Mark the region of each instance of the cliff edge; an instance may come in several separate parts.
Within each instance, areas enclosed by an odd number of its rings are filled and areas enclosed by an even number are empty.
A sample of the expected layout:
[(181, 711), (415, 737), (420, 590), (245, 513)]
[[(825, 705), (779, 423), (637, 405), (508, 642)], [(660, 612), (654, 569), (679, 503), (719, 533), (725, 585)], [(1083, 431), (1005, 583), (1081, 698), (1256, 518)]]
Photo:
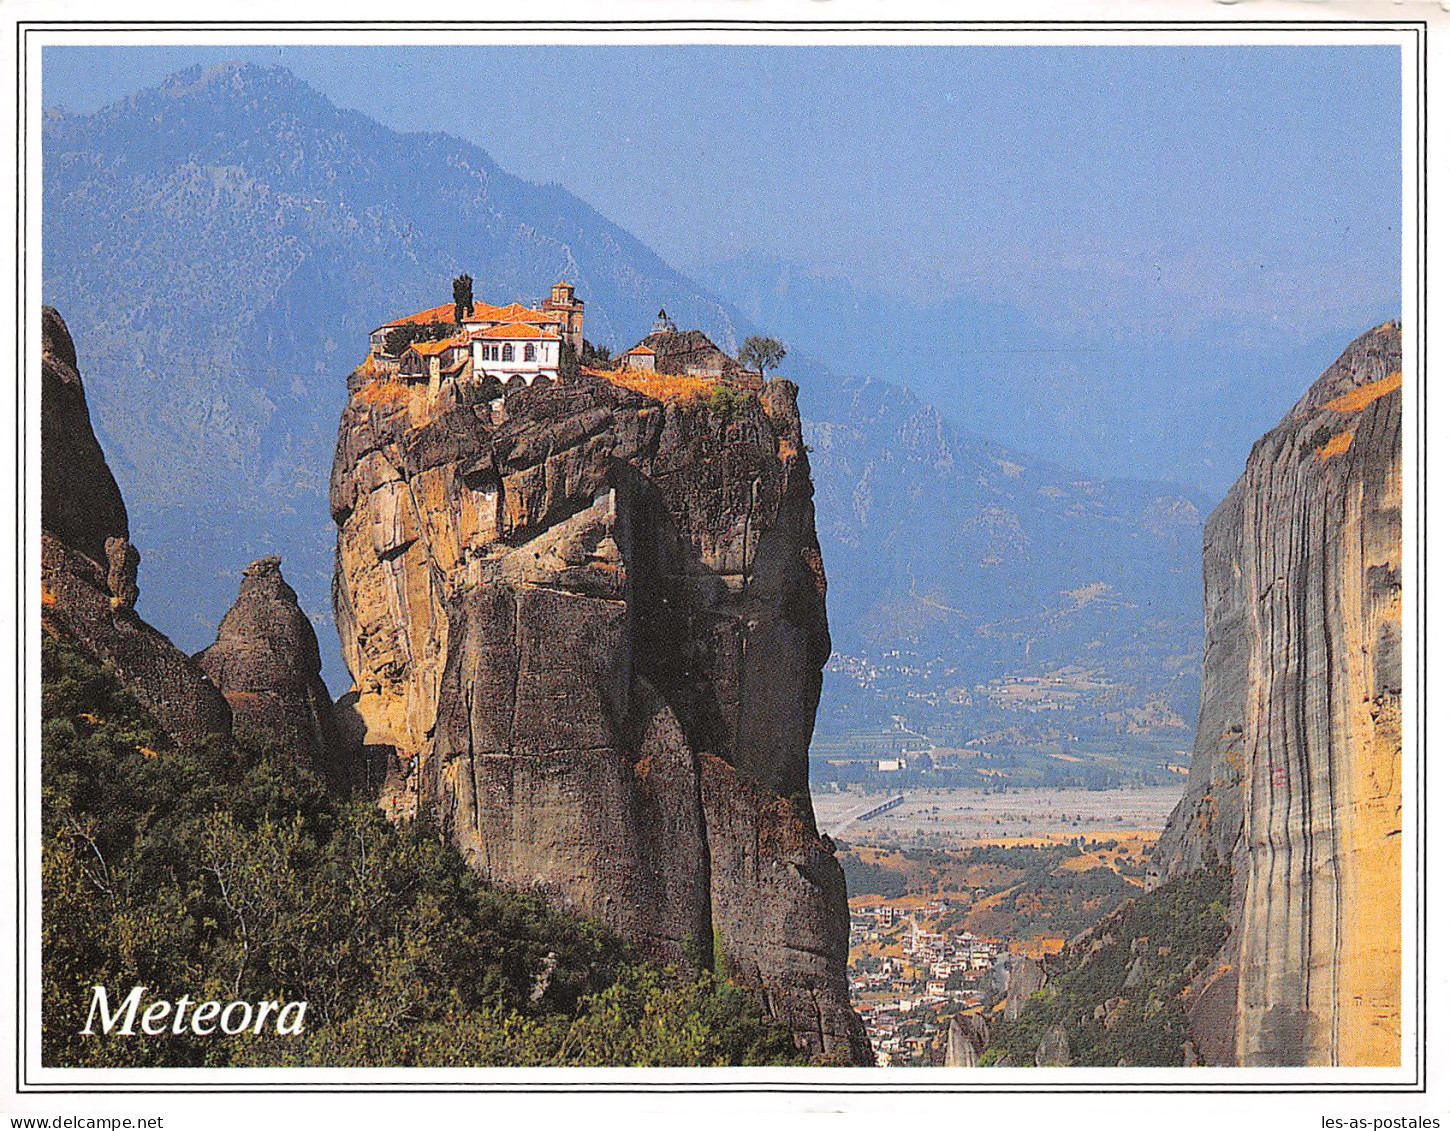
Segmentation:
[(169, 737), (178, 744), (201, 743), (214, 736), (231, 734), (232, 716), (226, 701), (196, 664), (135, 612), (140, 554), (130, 541), (128, 519), (123, 499), (93, 431), (74, 344), (63, 319), (53, 308), (42, 308), (41, 404), (42, 452), (41, 609), (44, 630), (80, 646), (99, 661), (111, 665), (124, 684), (156, 718)]
[(1401, 351), (1399, 326), (1389, 322), (1359, 337), (1251, 453), (1244, 473), (1208, 521), (1204, 535), (1205, 647), (1200, 715), (1188, 786), (1159, 843), (1156, 864), (1160, 876), (1178, 875), (1218, 861), (1233, 866), (1232, 930), (1212, 976), (1200, 982), (1191, 1016), (1198, 1051), (1210, 1062), (1252, 1065), (1395, 1065), (1400, 1061), (1401, 601)]
[(844, 880), (829, 840), (817, 831), (807, 788), (807, 754), (829, 643), (810, 477), (792, 384), (775, 379), (758, 395), (717, 382), (660, 378), (622, 383), (586, 370), (574, 384), (537, 383), (490, 404), (459, 383), (431, 393), (362, 369), (354, 375), (339, 431), (330, 498), (338, 536), (333, 608), (355, 688), (342, 705), (391, 813), (406, 814), (428, 805), (475, 869), (499, 882), (541, 890), (559, 905), (599, 915), (657, 960), (712, 966), (751, 985), (806, 1049), (837, 1060), (870, 1063), (864, 1028), (850, 1007), (845, 972), (848, 925)]

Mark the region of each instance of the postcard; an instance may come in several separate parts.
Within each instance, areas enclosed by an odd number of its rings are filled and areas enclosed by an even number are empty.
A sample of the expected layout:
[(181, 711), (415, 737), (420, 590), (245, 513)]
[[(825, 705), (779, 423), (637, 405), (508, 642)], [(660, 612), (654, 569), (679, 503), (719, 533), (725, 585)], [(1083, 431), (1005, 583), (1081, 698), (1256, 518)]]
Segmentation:
[(1138, 1126), (1167, 1118), (1363, 1128), (1439, 1126), (1435, 874), (1426, 737), (1433, 727), (1428, 546), (1433, 544), (1430, 209), (1438, 153), (1429, 75), (1444, 46), (1444, 14), (1429, 6), (1103, 5), (1089, 11), (765, 5), (325, 12), (109, 10), (42, 2), (7, 11), (16, 50), (15, 783), (9, 1116), (12, 1127), (154, 1127), (457, 1118), (485, 1103), (491, 1116), (834, 1112)]

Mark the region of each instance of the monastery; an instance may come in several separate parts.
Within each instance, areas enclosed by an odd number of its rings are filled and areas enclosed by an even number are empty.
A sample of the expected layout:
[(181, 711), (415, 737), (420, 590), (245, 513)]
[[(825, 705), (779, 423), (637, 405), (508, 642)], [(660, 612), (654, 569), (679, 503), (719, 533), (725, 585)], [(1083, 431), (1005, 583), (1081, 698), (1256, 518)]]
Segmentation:
[[(516, 302), (501, 306), (473, 301), (466, 313), (451, 302), (384, 323), (370, 333), (369, 362), (409, 385), (426, 383), (430, 393), (436, 393), (445, 381), (466, 382), (493, 377), (504, 387), (531, 386), (541, 378), (551, 384), (558, 382), (563, 351), (568, 345), (577, 361), (583, 354), (583, 304), (569, 283), (560, 281), (536, 309)], [(700, 330), (681, 331), (662, 309), (649, 335), (619, 357), (614, 366), (623, 370), (726, 382), (758, 392), (763, 386), (762, 374), (750, 371), (718, 347)]]
[[(435, 390), (443, 379), (492, 376), (505, 386), (517, 379), (530, 386), (539, 378), (557, 382), (563, 344), (568, 344), (578, 357), (583, 347), (583, 302), (575, 296), (573, 285), (560, 281), (536, 309), (514, 302), (501, 307), (476, 301), (460, 320), (459, 311), (452, 302), (385, 323), (371, 331), (369, 357), (386, 368), (396, 367), (397, 376), (405, 380), (427, 380)], [(453, 336), (412, 342), (396, 354), (389, 354), (388, 338), (406, 327), (458, 326)]]

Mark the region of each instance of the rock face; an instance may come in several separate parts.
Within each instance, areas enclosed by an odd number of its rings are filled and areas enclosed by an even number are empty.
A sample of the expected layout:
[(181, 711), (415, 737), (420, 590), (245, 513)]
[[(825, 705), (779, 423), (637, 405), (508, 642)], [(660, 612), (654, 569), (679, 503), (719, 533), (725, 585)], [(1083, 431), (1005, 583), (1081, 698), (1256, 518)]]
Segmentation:
[(989, 1043), (989, 1029), (985, 1019), (980, 1012), (954, 1016), (949, 1023), (944, 1056), (944, 1067), (975, 1068)]
[(294, 760), (328, 775), (341, 749), (331, 699), (320, 675), (321, 666), (317, 638), (309, 620), (298, 604), (297, 595), (282, 577), (279, 556), (266, 556), (245, 568), (236, 602), (221, 622), (216, 642), (195, 659), (230, 704), (237, 733), (251, 732), (287, 752)]
[(512, 391), (501, 413), (448, 386), (434, 399), (359, 372), (342, 418), (330, 494), (339, 536), (333, 607), (356, 691), (347, 698), (351, 729), (386, 768), (382, 804), (400, 815), (428, 805), (478, 871), (503, 883), (535, 887), (560, 905), (600, 915), (655, 958), (727, 968), (751, 984), (805, 1049), (868, 1064), (864, 1027), (849, 1006), (845, 970), (848, 924), (843, 877), (828, 839), (818, 834), (807, 790), (807, 752), (829, 643), (810, 480), (792, 384), (773, 380), (759, 396), (727, 389), (712, 398), (658, 400), (586, 373), (577, 384)]
[(161, 727), (178, 743), (204, 742), (209, 736), (230, 734), (231, 713), (220, 693), (194, 663), (136, 614), (138, 551), (131, 545), (125, 505), (93, 431), (72, 339), (59, 313), (48, 307), (42, 311), (42, 493), (41, 582), (42, 623), (47, 630), (81, 646), (99, 660), (113, 666), (124, 685), (153, 713)]
[(1196, 1044), (1209, 1061), (1261, 1065), (1394, 1065), (1400, 1060), (1401, 447), (1400, 332), (1388, 323), (1358, 338), (1277, 426), (1255, 445), (1244, 474), (1208, 521), (1204, 541), (1206, 643), (1200, 716), (1188, 787), (1158, 846), (1158, 873), (1176, 875), (1215, 861), (1229, 863), (1234, 873), (1233, 927), (1210, 992), (1191, 1013)]
[(1029, 999), (1046, 985), (1046, 978), (1042, 967), (1033, 959), (1018, 955), (1008, 959), (998, 977), (1003, 979), (1003, 997), (1004, 1003), (1003, 1020), (1010, 1022), (1016, 1020)]
[(1035, 1054), (1035, 1063), (1037, 1067), (1065, 1067), (1071, 1065), (1072, 1061), (1066, 1033), (1059, 1027), (1053, 1027), (1041, 1040)]

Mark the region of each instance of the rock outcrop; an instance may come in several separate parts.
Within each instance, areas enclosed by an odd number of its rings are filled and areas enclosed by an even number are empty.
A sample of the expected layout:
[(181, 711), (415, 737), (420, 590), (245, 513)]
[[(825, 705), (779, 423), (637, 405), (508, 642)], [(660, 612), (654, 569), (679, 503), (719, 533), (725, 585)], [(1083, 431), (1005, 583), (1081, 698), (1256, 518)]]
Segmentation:
[(72, 339), (59, 313), (47, 306), (42, 313), (42, 478), (41, 601), (43, 626), (113, 667), (123, 684), (156, 718), (162, 728), (176, 743), (195, 743), (230, 733), (231, 713), (223, 697), (191, 659), (136, 614), (138, 551), (130, 543), (126, 507), (93, 430)]
[(979, 1011), (953, 1017), (949, 1023), (945, 1045), (943, 1067), (975, 1068), (989, 1043), (990, 1032), (985, 1017)]
[(1039, 963), (1026, 956), (1016, 955), (1008, 959), (996, 976), (1000, 980), (1003, 992), (1003, 1021), (1015, 1021), (1030, 998), (1046, 985), (1046, 976)]
[(1066, 1033), (1061, 1027), (1053, 1027), (1042, 1037), (1035, 1054), (1035, 1065), (1040, 1068), (1047, 1067), (1065, 1067), (1071, 1065), (1072, 1061)]
[(339, 535), (333, 607), (355, 688), (345, 704), (359, 741), (386, 769), (381, 802), (396, 815), (429, 806), (475, 869), (500, 882), (536, 888), (560, 905), (600, 915), (655, 958), (727, 969), (751, 985), (805, 1048), (835, 1058), (870, 1063), (863, 1027), (849, 1005), (845, 971), (848, 925), (843, 876), (828, 839), (817, 832), (807, 789), (807, 754), (829, 643), (809, 473), (792, 384), (773, 380), (759, 396), (720, 384), (703, 395), (657, 399), (586, 372), (578, 383), (512, 391), (502, 409), (472, 402), (465, 386), (430, 396), (359, 371), (341, 422), (330, 496)]
[(281, 558), (274, 555), (257, 560), (245, 568), (236, 601), (219, 625), (216, 642), (194, 658), (231, 706), (236, 734), (260, 739), (324, 776), (333, 776), (340, 746), (331, 698), (320, 676), (321, 664), (317, 639), (311, 623), (298, 604), (297, 595), (281, 574)]
[(1356, 340), (1278, 425), (1255, 445), (1243, 475), (1208, 521), (1204, 541), (1206, 642), (1200, 715), (1189, 785), (1158, 846), (1158, 874), (1178, 875), (1213, 862), (1229, 863), (1234, 872), (1233, 929), (1201, 1002), (1190, 1011), (1196, 1046), (1207, 1061), (1251, 1065), (1394, 1065), (1400, 1061), (1401, 442), (1400, 331), (1387, 323)]

